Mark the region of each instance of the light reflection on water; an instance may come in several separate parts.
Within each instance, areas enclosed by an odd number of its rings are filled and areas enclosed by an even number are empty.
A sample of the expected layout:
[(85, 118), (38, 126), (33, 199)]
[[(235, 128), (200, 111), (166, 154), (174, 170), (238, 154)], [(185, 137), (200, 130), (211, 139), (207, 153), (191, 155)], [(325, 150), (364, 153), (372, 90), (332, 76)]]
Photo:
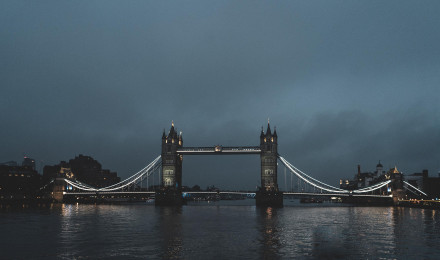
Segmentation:
[(434, 210), (386, 207), (342, 207), (338, 205), (306, 205), (296, 204), (279, 209), (271, 208), (258, 208), (252, 205), (253, 200), (249, 200), (248, 205), (229, 205), (225, 202), (211, 204), (203, 203), (176, 208), (168, 207), (156, 207), (144, 204), (122, 205), (58, 205), (51, 208), (0, 210), (1, 250), (0, 259), (146, 259), (228, 259), (232, 258), (249, 259), (341, 259), (345, 258), (376, 259), (414, 258), (431, 259), (440, 259), (440, 215)]

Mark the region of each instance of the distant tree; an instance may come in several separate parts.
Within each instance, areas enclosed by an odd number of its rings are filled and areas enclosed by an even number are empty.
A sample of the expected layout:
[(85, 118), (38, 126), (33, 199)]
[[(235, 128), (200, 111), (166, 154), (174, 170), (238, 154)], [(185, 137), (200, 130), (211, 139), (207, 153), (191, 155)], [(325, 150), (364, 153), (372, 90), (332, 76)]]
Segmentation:
[(197, 185), (195, 185), (192, 187), (192, 191), (200, 191), (201, 190), (200, 186), (196, 184)]
[(218, 191), (219, 189), (213, 185), (209, 186), (208, 185), (206, 190), (209, 191)]

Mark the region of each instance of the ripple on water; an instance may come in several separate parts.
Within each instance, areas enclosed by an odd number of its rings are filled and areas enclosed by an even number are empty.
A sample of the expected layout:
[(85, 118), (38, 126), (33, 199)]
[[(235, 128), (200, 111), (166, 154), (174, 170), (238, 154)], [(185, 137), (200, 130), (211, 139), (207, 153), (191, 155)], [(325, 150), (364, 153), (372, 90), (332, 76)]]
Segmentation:
[(385, 207), (296, 206), (289, 206), (279, 209), (263, 209), (247, 205), (235, 206), (218, 204), (211, 205), (185, 206), (181, 208), (171, 208), (142, 205), (68, 205), (44, 209), (28, 209), (0, 212), (1, 248), (2, 254), (0, 258), (11, 259), (133, 259), (141, 258), (158, 259), (218, 259), (229, 258), (252, 259), (289, 259), (293, 258), (308, 259), (324, 258), (329, 259), (357, 258), (364, 259), (386, 259), (403, 258), (440, 259), (440, 214), (432, 210)]

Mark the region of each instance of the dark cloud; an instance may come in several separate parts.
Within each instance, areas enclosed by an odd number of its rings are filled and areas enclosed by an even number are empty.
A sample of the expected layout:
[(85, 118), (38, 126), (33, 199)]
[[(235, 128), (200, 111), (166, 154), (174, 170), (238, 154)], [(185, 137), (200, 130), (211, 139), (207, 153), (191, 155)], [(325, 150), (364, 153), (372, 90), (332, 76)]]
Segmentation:
[[(440, 40), (439, 3), (435, 1), (414, 2), (410, 1), (278, 1), (269, 3), (241, 1), (138, 2), (102, 1), (75, 3), (50, 1), (43, 3), (4, 1), (0, 5), (0, 119), (2, 123), (0, 130), (0, 161), (17, 160), (25, 153), (40, 161), (53, 164), (70, 158), (79, 153), (91, 155), (123, 177), (141, 168), (159, 153), (161, 132), (174, 120), (178, 129), (183, 131), (185, 145), (257, 145), (261, 125), (270, 117), (273, 125), (277, 125), (280, 138), (280, 153), (303, 170), (334, 185), (340, 178), (353, 176), (358, 163), (366, 170), (372, 170), (380, 158), (386, 167), (396, 165), (407, 174), (427, 167), (433, 175), (439, 170), (439, 130)], [(216, 185), (237, 188), (253, 188), (259, 177), (258, 157), (199, 157), (185, 157), (184, 170), (184, 184)]]

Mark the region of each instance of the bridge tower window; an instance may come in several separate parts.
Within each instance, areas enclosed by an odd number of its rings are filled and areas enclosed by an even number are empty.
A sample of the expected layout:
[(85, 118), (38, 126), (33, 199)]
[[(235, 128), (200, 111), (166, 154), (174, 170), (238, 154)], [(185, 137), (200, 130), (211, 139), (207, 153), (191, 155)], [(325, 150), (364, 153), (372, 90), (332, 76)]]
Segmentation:
[(171, 178), (165, 178), (164, 181), (164, 185), (167, 186), (171, 186), (172, 185)]

